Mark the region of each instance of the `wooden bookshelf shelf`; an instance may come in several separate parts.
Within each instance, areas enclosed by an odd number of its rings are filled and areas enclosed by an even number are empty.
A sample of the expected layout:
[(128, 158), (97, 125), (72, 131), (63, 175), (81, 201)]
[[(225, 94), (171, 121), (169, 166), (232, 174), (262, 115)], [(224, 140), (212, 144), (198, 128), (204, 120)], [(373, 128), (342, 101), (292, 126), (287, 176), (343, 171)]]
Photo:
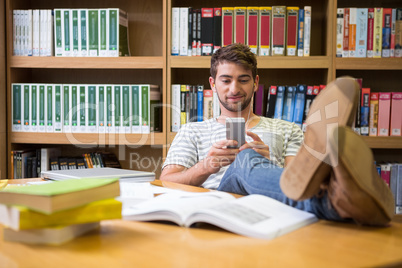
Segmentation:
[[(276, 57), (269, 56), (265, 57), (257, 57), (259, 69), (325, 69), (329, 68), (330, 64), (330, 57), (324, 56), (298, 57), (294, 57), (284, 56)], [(194, 57), (180, 56), (171, 56), (169, 60), (170, 60), (170, 68), (209, 68), (210, 66), (211, 57), (209, 56)]]
[(8, 65), (12, 68), (43, 68), (56, 69), (60, 68), (65, 69), (162, 69), (164, 66), (164, 58), (156, 56), (154, 57), (86, 57), (34, 57), (12, 56)]
[(375, 149), (402, 149), (402, 137), (384, 136), (386, 137), (367, 137), (363, 136), (363, 138), (370, 148)]
[(27, 144), (55, 144), (78, 145), (165, 145), (165, 134), (157, 132), (148, 134), (111, 134), (99, 133), (95, 134), (89, 133), (36, 133), (18, 132), (8, 133), (12, 143)]
[(336, 69), (341, 70), (402, 70), (402, 58), (336, 58), (335, 63)]

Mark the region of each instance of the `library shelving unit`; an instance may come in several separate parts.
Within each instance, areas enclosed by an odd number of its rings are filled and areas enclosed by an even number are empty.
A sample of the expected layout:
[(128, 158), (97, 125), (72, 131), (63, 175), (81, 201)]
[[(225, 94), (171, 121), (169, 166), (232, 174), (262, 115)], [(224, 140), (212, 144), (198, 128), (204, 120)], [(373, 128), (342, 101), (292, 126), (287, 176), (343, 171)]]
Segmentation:
[[(6, 47), (3, 45), (0, 48), (0, 178), (6, 178), (7, 174), (7, 144), (6, 140), (7, 134), (7, 129), (6, 104)], [(4, 20), (5, 12), (5, 0), (0, 0), (0, 29), (2, 29), (0, 32), (0, 44), (6, 44), (5, 43), (5, 18)]]
[[(402, 79), (402, 58), (338, 58), (334, 57), (334, 64), (335, 77), (347, 75), (357, 78), (362, 78), (362, 86), (370, 88), (372, 92), (400, 92)], [(377, 162), (402, 162), (402, 137), (388, 136), (390, 137), (383, 137), (365, 136), (364, 139), (368, 145), (373, 151)], [(355, 7), (359, 8), (368, 7), (376, 7), (393, 8), (400, 7), (400, 2), (391, 0), (379, 1), (371, 1), (367, 2), (356, 0), (339, 0), (334, 4), (338, 4), (334, 10), (334, 14), (336, 14), (336, 8)], [(335, 39), (336, 32), (334, 27), (333, 34)], [(334, 54), (336, 49), (334, 44)]]
[[(86, 84), (151, 84), (160, 85), (162, 103), (167, 102), (165, 93), (166, 79), (166, 0), (140, 0), (136, 1), (120, 0), (94, 0), (72, 1), (63, 0), (59, 1), (40, 0), (36, 1), (22, 0), (6, 0), (5, 11), (6, 19), (7, 71), (7, 97), (8, 123), (11, 119), (11, 83), (55, 83)], [(129, 39), (130, 57), (84, 57), (25, 57), (12, 55), (12, 9), (54, 9), (56, 8), (119, 8), (124, 10), (128, 13), (129, 27)], [(148, 134), (116, 134), (42, 133), (12, 132), (10, 122), (7, 127), (7, 155), (11, 154), (11, 150), (19, 149), (49, 147), (61, 147), (63, 155), (77, 156), (82, 152), (95, 151), (100, 150), (114, 152), (118, 157), (123, 168), (146, 170), (159, 172), (161, 160), (165, 154), (166, 134), (166, 109), (163, 108), (162, 117), (163, 127), (161, 132), (152, 132)], [(8, 173), (9, 177), (11, 171), (9, 167)], [(1, 176), (6, 177), (3, 171)]]
[[(210, 88), (208, 80), (211, 56), (192, 57), (186, 56), (171, 56), (171, 7), (190, 7), (194, 8), (213, 7), (258, 6), (272, 6), (277, 5), (296, 6), (302, 8), (308, 5), (312, 6), (311, 52), (309, 57), (267, 56), (258, 56), (258, 73), (260, 77), (260, 83), (267, 87), (271, 85), (295, 85), (300, 83), (309, 84), (325, 84), (334, 79), (333, 61), (333, 36), (332, 32), (334, 19), (334, 12), (333, 11), (335, 4), (333, 0), (321, 1), (316, 0), (308, 1), (290, 1), (276, 0), (268, 2), (260, 0), (249, 1), (239, 0), (223, 0), (218, 2), (210, 0), (204, 1), (178, 0), (168, 0), (168, 6), (167, 49), (167, 99), (169, 104), (171, 99), (171, 84), (203, 84), (205, 90)], [(171, 110), (168, 108), (168, 114), (167, 143), (170, 144), (177, 133), (171, 131)]]

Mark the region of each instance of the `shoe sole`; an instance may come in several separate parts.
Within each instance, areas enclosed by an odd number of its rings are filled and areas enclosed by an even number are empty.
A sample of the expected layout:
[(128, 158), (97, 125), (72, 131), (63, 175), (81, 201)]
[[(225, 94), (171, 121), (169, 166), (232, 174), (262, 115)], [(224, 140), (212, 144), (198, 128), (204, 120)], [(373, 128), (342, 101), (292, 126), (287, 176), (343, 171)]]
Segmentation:
[(321, 183), (329, 176), (331, 169), (328, 156), (329, 152), (327, 148), (327, 134), (331, 129), (338, 126), (352, 125), (356, 108), (359, 91), (359, 87), (354, 78), (348, 77), (341, 77), (331, 83), (316, 97), (311, 106), (307, 119), (307, 128), (303, 143), (294, 159), (285, 168), (280, 180), (280, 186), (285, 195), (294, 200), (303, 200), (311, 197), (319, 192)]
[[(348, 212), (355, 221), (360, 224), (377, 225), (386, 225), (392, 218), (394, 214), (394, 200), (391, 191), (384, 181), (380, 178), (374, 166), (374, 160), (372, 152), (362, 138), (349, 128), (342, 127), (333, 130), (333, 135), (330, 136), (329, 145), (332, 151), (330, 158), (334, 168), (335, 176), (342, 176), (337, 178), (338, 184), (342, 184), (344, 188), (342, 193), (346, 198), (347, 202), (339, 203), (339, 210)], [(337, 173), (337, 168), (341, 169)]]

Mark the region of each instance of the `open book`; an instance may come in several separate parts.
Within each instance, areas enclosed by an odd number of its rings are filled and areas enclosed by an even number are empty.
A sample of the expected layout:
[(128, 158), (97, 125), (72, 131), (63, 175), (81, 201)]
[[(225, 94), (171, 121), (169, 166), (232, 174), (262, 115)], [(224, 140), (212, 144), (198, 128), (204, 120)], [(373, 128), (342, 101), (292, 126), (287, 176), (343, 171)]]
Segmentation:
[(237, 199), (228, 193), (222, 192), (192, 193), (182, 192), (184, 193), (167, 193), (135, 205), (123, 206), (122, 215), (124, 220), (149, 221), (169, 221), (187, 227), (199, 222), (204, 222), (241, 235), (264, 239), (272, 239), (314, 222), (318, 220), (315, 215), (294, 208), (268, 197), (260, 195), (251, 195), (243, 197)]

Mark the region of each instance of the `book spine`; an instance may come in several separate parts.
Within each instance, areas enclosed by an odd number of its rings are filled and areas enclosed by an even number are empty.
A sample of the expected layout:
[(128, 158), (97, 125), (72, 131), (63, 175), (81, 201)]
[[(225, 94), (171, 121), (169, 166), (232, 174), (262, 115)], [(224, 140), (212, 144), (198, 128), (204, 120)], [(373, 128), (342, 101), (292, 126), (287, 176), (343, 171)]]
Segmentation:
[(128, 13), (122, 9), (118, 9), (119, 17), (119, 22), (118, 26), (117, 26), (119, 30), (118, 33), (118, 48), (119, 48), (118, 52), (118, 56), (130, 56), (129, 42), (128, 37)]
[(203, 99), (204, 99), (203, 108), (203, 116), (204, 120), (207, 120), (213, 118), (213, 91), (210, 89), (204, 89), (203, 94), (204, 94)]
[(46, 116), (46, 132), (54, 132), (54, 117), (53, 119), (54, 111), (54, 101), (53, 97), (54, 93), (54, 88), (52, 84), (47, 84), (46, 87), (46, 96), (45, 100), (46, 106), (46, 112), (45, 110)]
[(213, 52), (217, 51), (222, 45), (222, 8), (218, 7), (220, 8), (214, 8), (214, 15), (213, 28), (214, 26), (213, 35)]
[(121, 100), (122, 108), (122, 126), (121, 133), (131, 133), (131, 122), (130, 111), (131, 107), (130, 85), (123, 85), (122, 88)]
[[(33, 48), (32, 55), (35, 56), (39, 56), (40, 36), (40, 19), (39, 10), (33, 10)], [(62, 51), (64, 51), (64, 43), (63, 28), (61, 28), (61, 33), (62, 43)]]
[(202, 122), (203, 120), (203, 113), (204, 96), (203, 92), (204, 90), (204, 86), (202, 85), (197, 85), (197, 104), (196, 108), (197, 114), (197, 120), (198, 122)]
[(31, 103), (30, 108), (31, 106), (30, 116), (31, 128), (31, 132), (37, 132), (38, 119), (37, 116), (38, 96), (38, 92), (37, 85), (35, 84), (31, 84), (30, 87), (30, 97)]
[(396, 8), (394, 8), (392, 9), (391, 24), (391, 30), (390, 47), (390, 57), (395, 57), (395, 42), (396, 24)]
[(179, 55), (182, 56), (187, 56), (188, 54), (188, 34), (189, 28), (188, 30), (189, 8), (187, 7), (181, 7), (180, 10), (180, 15), (179, 32), (180, 30), (179, 39)]
[(86, 9), (80, 9), (79, 12), (80, 16), (79, 17), (79, 42), (80, 54), (83, 58), (89, 55), (88, 42), (88, 10)]
[(402, 8), (397, 8), (396, 11), (395, 33), (395, 57), (399, 57), (398, 58), (402, 57)]
[(178, 131), (180, 128), (180, 85), (178, 84), (172, 84), (172, 101), (171, 118), (172, 122), (171, 129), (172, 132), (178, 132)]
[(357, 11), (356, 33), (356, 57), (366, 57), (367, 55), (367, 35), (368, 9), (366, 8), (358, 8)]
[(114, 101), (113, 86), (111, 85), (107, 85), (105, 86), (106, 92), (106, 108), (105, 106), (106, 112), (106, 133), (114, 133)]
[(78, 109), (79, 113), (78, 122), (79, 130), (77, 130), (81, 133), (87, 133), (88, 131), (88, 86), (86, 85), (79, 85), (78, 90), (79, 90), (78, 94), (78, 98), (79, 107)]
[(120, 133), (120, 128), (122, 127), (121, 122), (122, 115), (121, 114), (121, 86), (119, 85), (113, 85), (114, 101), (114, 124), (114, 133)]
[(19, 52), (18, 49), (18, 41), (17, 43), (18, 35), (18, 16), (19, 11), (17, 10), (13, 10), (13, 55), (17, 56)]
[(258, 53), (258, 32), (259, 34), (258, 28), (259, 8), (257, 7), (247, 7), (247, 36), (247, 44), (252, 52), (257, 55)]
[(298, 56), (302, 57), (304, 53), (304, 9), (299, 9), (298, 29), (298, 33), (297, 52), (297, 56)]
[(234, 43), (239, 43), (246, 44), (246, 34), (247, 24), (246, 26), (247, 20), (247, 8), (243, 6), (241, 7), (234, 7)]
[[(64, 51), (63, 56), (71, 56), (71, 36), (70, 31), (71, 33), (70, 26), (71, 26), (70, 21), (70, 10), (68, 9), (63, 9), (63, 18), (62, 16), (63, 21), (63, 25), (64, 45)], [(42, 42), (40, 40), (40, 46), (42, 46)], [(39, 34), (42, 35), (42, 33)], [(40, 31), (42, 30), (41, 28)]]
[[(197, 17), (198, 11), (197, 9), (193, 9), (192, 16), (192, 31), (191, 29), (192, 35), (192, 45), (191, 56), (197, 56), (197, 26), (198, 22)], [(172, 30), (173, 32), (173, 29)]]
[(392, 92), (391, 107), (390, 131), (390, 135), (393, 136), (401, 136), (402, 114), (402, 93), (400, 92)]
[(265, 93), (264, 86), (263, 84), (259, 84), (258, 89), (254, 94), (254, 114), (262, 116), (263, 114), (264, 105), (265, 99)]
[(45, 102), (46, 91), (45, 86), (44, 84), (39, 84), (39, 96), (38, 115), (39, 122), (38, 127), (38, 132), (46, 132), (46, 124), (45, 111), (46, 107)]
[(343, 51), (343, 39), (344, 21), (344, 8), (338, 8), (337, 11), (337, 18), (336, 37), (336, 57), (342, 57)]
[(196, 56), (201, 56), (202, 54), (202, 39), (201, 41), (202, 33), (202, 14), (201, 9), (197, 9), (197, 39), (196, 52)]
[(383, 8), (379, 7), (375, 7), (377, 8), (374, 8), (374, 33), (373, 38), (374, 36), (373, 47), (373, 58), (381, 58), (382, 50), (382, 32), (383, 12)]
[[(33, 12), (31, 9), (26, 11), (27, 13), (28, 18), (27, 19), (27, 56), (32, 56), (33, 54)], [(53, 18), (52, 16), (51, 18)]]
[[(54, 26), (55, 24), (54, 31), (54, 39), (55, 51), (55, 55), (56, 57), (63, 56), (63, 45), (62, 47), (63, 40), (62, 36), (63, 38), (62, 20), (62, 14), (61, 16), (62, 10), (60, 9), (55, 9), (54, 12), (55, 16), (54, 17)], [(34, 20), (35, 22), (35, 18), (34, 16)]]
[(53, 45), (54, 36), (53, 38), (54, 32), (54, 15), (53, 10), (48, 9), (47, 12), (47, 39), (46, 52), (46, 56), (54, 56), (54, 43)]
[(150, 133), (150, 85), (142, 85), (140, 86), (141, 90), (141, 114), (142, 120), (141, 129), (141, 133)]
[(304, 15), (305, 20), (304, 27), (304, 54), (302, 55), (306, 56), (310, 56), (310, 51), (311, 33), (311, 25), (312, 7), (310, 6), (306, 6), (304, 7), (305, 13), (305, 17)]
[(205, 56), (209, 56), (212, 55), (213, 49), (213, 33), (214, 25), (213, 27), (214, 16), (214, 12), (213, 8), (202, 8), (201, 11), (201, 47), (202, 45), (201, 55)]
[(216, 92), (213, 92), (213, 117), (215, 118), (219, 117), (221, 112), (220, 109), (219, 102), (220, 104), (218, 96)]
[(188, 39), (187, 52), (187, 56), (192, 56), (192, 50), (193, 36), (192, 31), (193, 33), (193, 8), (191, 7), (189, 7), (188, 12)]
[(344, 19), (343, 44), (343, 52), (342, 57), (349, 57), (349, 22), (350, 12), (350, 8), (344, 8)]
[(297, 47), (298, 35), (298, 22), (299, 8), (297, 7), (287, 7), (287, 20), (286, 27), (287, 25), (286, 36), (286, 55), (289, 56), (296, 56)]
[(99, 37), (98, 43), (99, 41), (99, 56), (102, 57), (107, 57), (109, 54), (108, 47), (108, 40), (109, 42), (108, 33), (109, 33), (108, 28), (109, 19), (108, 16), (109, 14), (108, 9), (99, 9), (99, 18), (98, 23), (99, 23), (98, 27), (99, 33), (98, 39)]
[(132, 111), (131, 113), (133, 117), (131, 125), (132, 125), (132, 133), (141, 133), (141, 121), (142, 123), (141, 112), (142, 107), (141, 104), (141, 98), (140, 89), (139, 85), (132, 85), (132, 90), (131, 94), (132, 100), (132, 104), (131, 109), (132, 107)]
[(63, 117), (63, 132), (68, 133), (72, 132), (71, 131), (71, 94), (70, 85), (66, 84), (64, 84), (62, 85), (63, 93), (63, 113), (62, 111)]
[(357, 14), (357, 8), (350, 8), (349, 25), (349, 57), (353, 58), (356, 57), (356, 34)]
[(277, 119), (282, 119), (283, 109), (284, 100), (285, 94), (285, 86), (277, 86), (277, 94), (275, 108), (274, 118)]
[(62, 84), (55, 84), (54, 87), (54, 96), (53, 94), (54, 110), (53, 116), (54, 122), (54, 132), (63, 132), (62, 124), (63, 114), (63, 103)]
[(277, 93), (277, 86), (270, 86), (269, 91), (267, 98), (266, 117), (270, 118), (274, 118), (275, 108)]
[(391, 93), (387, 92), (380, 92), (379, 95), (379, 102), (378, 123), (378, 131), (377, 136), (389, 136), (389, 132), (390, 114), (391, 97)]
[(294, 108), (295, 96), (295, 92), (296, 88), (293, 86), (289, 86), (287, 87), (286, 88), (284, 98), (284, 106), (282, 115), (282, 119), (288, 121), (288, 122), (292, 122), (293, 120)]
[(368, 8), (368, 12), (367, 29), (367, 56), (368, 58), (372, 58), (373, 56), (373, 51), (374, 33), (374, 8)]
[(233, 28), (234, 16), (234, 8), (232, 7), (222, 7), (222, 45), (223, 47), (233, 43), (233, 32), (234, 26)]
[(374, 92), (370, 94), (370, 111), (369, 130), (369, 136), (377, 136), (378, 116), (378, 110), (379, 94)]
[(186, 95), (187, 89), (186, 85), (180, 85), (180, 125), (183, 125), (187, 123), (187, 117), (186, 112), (187, 100)]
[(87, 111), (88, 117), (87, 132), (93, 133), (97, 133), (98, 131), (97, 115), (97, 111), (99, 108), (100, 103), (98, 102), (97, 101), (97, 86), (95, 85), (88, 85), (87, 88), (87, 107), (88, 105)]
[(30, 132), (31, 131), (30, 122), (30, 98), (30, 84), (23, 84), (22, 90), (23, 90), (21, 103), (23, 104), (22, 109), (23, 109), (22, 113), (23, 117), (22, 126), (22, 131), (26, 132)]
[(79, 11), (76, 9), (72, 9), (71, 11), (70, 9), (71, 15), (71, 24), (70, 29), (72, 38), (71, 39), (71, 55), (75, 57), (79, 56), (79, 37), (78, 33), (79, 29)]
[(284, 6), (273, 6), (272, 9), (272, 39), (271, 37), (272, 43), (272, 56), (284, 56), (285, 54), (285, 42), (286, 34), (285, 36), (286, 26), (286, 7)]
[(294, 114), (293, 119), (292, 121), (301, 128), (302, 128), (303, 118), (304, 109), (305, 99), (306, 89), (306, 85), (298, 85), (296, 88), (295, 102), (294, 109)]
[(99, 14), (98, 10), (91, 9), (89, 10), (88, 11), (88, 42), (89, 56), (93, 57), (94, 56), (98, 56), (99, 46), (99, 25)]
[(97, 93), (98, 99), (97, 106), (98, 108), (96, 109), (98, 122), (97, 124), (99, 133), (105, 133), (106, 131), (106, 100), (106, 86), (104, 85), (99, 85), (95, 88), (97, 89)]
[(390, 49), (391, 33), (392, 13), (392, 8), (383, 8), (383, 25), (382, 32), (383, 30), (382, 39), (382, 57), (390, 57)]
[(78, 100), (79, 96), (78, 91), (78, 86), (74, 84), (70, 86), (71, 95), (70, 114), (71, 114), (70, 118), (71, 122), (71, 132), (78, 132), (78, 108), (79, 107)]
[(259, 41), (258, 50), (258, 55), (261, 56), (269, 56), (271, 55), (270, 50), (270, 46), (271, 24), (272, 8), (270, 7), (260, 7), (259, 14), (259, 34), (258, 43)]
[(108, 23), (106, 25), (106, 34), (107, 42), (106, 40), (107, 46), (107, 56), (112, 57), (118, 57), (119, 55), (119, 9), (111, 8), (107, 10), (107, 19)]
[(369, 134), (369, 122), (370, 102), (370, 88), (362, 88), (361, 95), (361, 120), (360, 129), (361, 135), (368, 136)]

